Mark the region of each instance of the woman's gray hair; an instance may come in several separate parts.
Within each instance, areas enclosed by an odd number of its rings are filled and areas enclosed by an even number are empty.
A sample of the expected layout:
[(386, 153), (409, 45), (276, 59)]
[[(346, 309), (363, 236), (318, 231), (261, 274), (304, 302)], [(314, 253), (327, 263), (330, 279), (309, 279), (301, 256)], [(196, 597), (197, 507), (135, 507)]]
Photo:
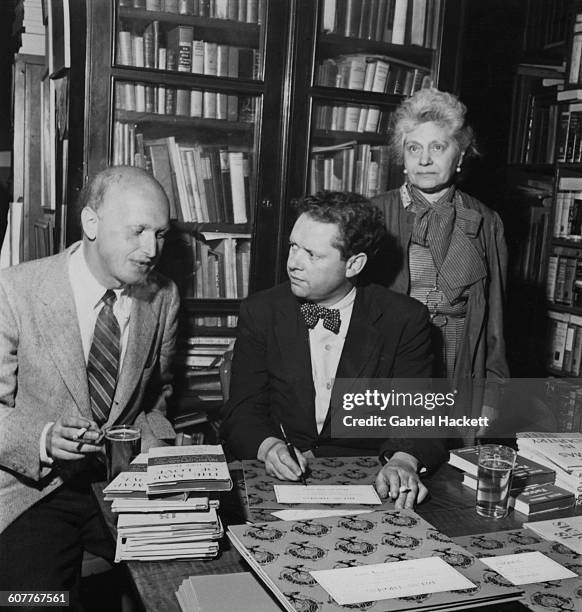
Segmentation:
[(391, 119), (391, 129), (389, 142), (392, 154), (398, 163), (403, 163), (403, 146), (406, 134), (422, 123), (433, 122), (450, 130), (461, 151), (465, 151), (465, 157), (478, 154), (475, 142), (474, 132), (471, 127), (465, 124), (465, 119), (467, 108), (455, 95), (432, 88), (418, 90), (413, 96), (404, 100), (393, 113)]

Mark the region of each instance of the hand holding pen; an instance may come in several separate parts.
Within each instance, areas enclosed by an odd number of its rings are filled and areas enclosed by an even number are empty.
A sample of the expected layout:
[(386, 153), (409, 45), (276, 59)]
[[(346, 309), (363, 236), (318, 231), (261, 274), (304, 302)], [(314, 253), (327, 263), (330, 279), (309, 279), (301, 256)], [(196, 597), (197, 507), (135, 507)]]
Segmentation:
[(280, 424), (280, 427), (284, 442), (293, 460), (299, 467), (301, 471), (300, 478), (303, 484), (307, 485), (304, 472), (296, 452), (296, 448), (292, 445), (288, 439), (285, 431), (282, 424)]

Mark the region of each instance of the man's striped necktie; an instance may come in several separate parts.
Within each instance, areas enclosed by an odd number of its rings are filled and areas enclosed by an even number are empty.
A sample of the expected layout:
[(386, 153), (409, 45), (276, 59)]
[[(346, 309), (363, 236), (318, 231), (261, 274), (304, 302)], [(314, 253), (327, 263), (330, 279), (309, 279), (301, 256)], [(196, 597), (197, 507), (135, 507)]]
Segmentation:
[(113, 311), (113, 305), (117, 297), (113, 290), (107, 290), (102, 299), (103, 305), (97, 317), (92, 344), (90, 349), (87, 368), (91, 409), (96, 422), (101, 426), (107, 421), (111, 408), (116, 386), (120, 359), (120, 327)]

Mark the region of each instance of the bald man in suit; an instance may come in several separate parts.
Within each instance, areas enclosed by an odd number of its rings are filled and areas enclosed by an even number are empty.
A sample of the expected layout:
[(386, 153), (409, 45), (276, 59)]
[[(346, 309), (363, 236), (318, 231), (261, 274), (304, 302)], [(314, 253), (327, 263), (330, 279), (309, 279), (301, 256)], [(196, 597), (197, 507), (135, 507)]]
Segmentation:
[[(83, 191), (81, 219), (83, 239), (60, 254), (1, 271), (0, 277), (0, 590), (70, 590), (73, 607), (78, 593), (82, 555), (85, 547), (108, 558), (113, 554), (112, 544), (103, 532), (89, 483), (104, 476), (97, 457), (103, 456), (102, 431), (111, 424), (138, 424), (142, 433), (142, 451), (175, 435), (165, 416), (167, 399), (171, 391), (170, 363), (174, 350), (179, 300), (176, 285), (154, 271), (169, 227), (169, 205), (162, 187), (146, 171), (127, 167), (112, 167), (99, 174)], [(110, 305), (117, 327), (119, 358), (110, 402), (101, 418), (97, 417), (87, 369), (97, 320), (110, 295)]]

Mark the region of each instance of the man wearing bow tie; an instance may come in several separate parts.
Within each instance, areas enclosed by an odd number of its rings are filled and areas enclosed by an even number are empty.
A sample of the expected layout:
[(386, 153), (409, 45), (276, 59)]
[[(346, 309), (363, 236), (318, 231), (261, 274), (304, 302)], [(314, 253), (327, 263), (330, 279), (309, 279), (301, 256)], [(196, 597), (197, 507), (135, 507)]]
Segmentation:
[[(375, 482), (380, 495), (395, 498), (397, 507), (411, 507), (428, 494), (418, 475), (421, 469), (434, 467), (445, 458), (444, 447), (434, 441), (351, 439), (331, 438), (330, 401), (335, 378), (427, 378), (431, 376), (432, 360), (428, 314), (425, 308), (416, 301), (376, 285), (359, 286), (357, 281), (367, 263), (377, 252), (385, 236), (382, 213), (360, 195), (336, 192), (324, 192), (302, 199), (297, 206), (298, 218), (290, 234), (287, 267), (289, 281), (252, 296), (242, 303), (232, 367), (230, 398), (225, 407), (222, 435), (231, 451), (239, 458), (257, 458), (264, 462), (268, 473), (283, 480), (298, 480), (307, 465), (310, 456), (377, 455), (386, 461)], [(296, 451), (297, 464), (281, 437), (281, 424)]]

